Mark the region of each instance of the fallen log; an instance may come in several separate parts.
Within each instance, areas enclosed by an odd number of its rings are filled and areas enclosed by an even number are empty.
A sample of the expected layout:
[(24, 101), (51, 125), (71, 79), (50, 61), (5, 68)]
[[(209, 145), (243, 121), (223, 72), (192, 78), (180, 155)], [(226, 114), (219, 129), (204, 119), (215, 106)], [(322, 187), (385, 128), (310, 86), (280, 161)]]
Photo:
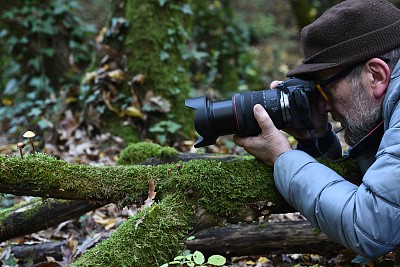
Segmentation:
[[(173, 164), (165, 164), (154, 166), (112, 166), (100, 167), (71, 164), (37, 152), (24, 158), (0, 156), (0, 184), (13, 190), (22, 190), (25, 194), (29, 191), (35, 196), (55, 197), (71, 199), (81, 199), (113, 202), (122, 205), (136, 203), (144, 203), (146, 199), (150, 180), (154, 180), (157, 194), (152, 206), (146, 206), (140, 213), (121, 225), (119, 229), (108, 239), (87, 252), (76, 262), (73, 266), (152, 266), (161, 265), (174, 257), (183, 246), (180, 242), (193, 228), (198, 208), (203, 208), (216, 219), (216, 223), (221, 223), (237, 214), (240, 210), (255, 207), (261, 213), (270, 208), (266, 203), (271, 202), (277, 210), (287, 205), (274, 186), (272, 170), (253, 158), (245, 157), (240, 160), (224, 162), (213, 160), (195, 160)], [(127, 148), (137, 152), (132, 158), (142, 158), (148, 151), (160, 149), (153, 144), (141, 144), (139, 150), (135, 145)], [(354, 163), (332, 165), (342, 176), (354, 172)], [(122, 152), (121, 161), (127, 158)]]
[(37, 199), (37, 200), (26, 203), (7, 209), (0, 211), (0, 218), (2, 218), (0, 236), (0, 242), (13, 238), (36, 232), (57, 225), (62, 222), (78, 217), (87, 212), (105, 205), (99, 202), (75, 201), (48, 199), (47, 200)]
[[(39, 199), (36, 201), (15, 206), (11, 208), (0, 211), (0, 218), (3, 218), (2, 223), (2, 231), (0, 231), (0, 242), (13, 238), (36, 232), (42, 230), (55, 226), (64, 221), (76, 218), (92, 210), (108, 204), (104, 201), (98, 202), (90, 202), (82, 200), (70, 201), (54, 199), (46, 199), (43, 201)], [(180, 161), (188, 161), (192, 159), (212, 159), (222, 161), (229, 161), (240, 158), (238, 156), (230, 155), (199, 154), (189, 153), (174, 153), (172, 149), (171, 153), (167, 153), (166, 156), (161, 153), (157, 155), (151, 154), (146, 155), (150, 158), (143, 157), (144, 161), (137, 163), (141, 165), (158, 165), (168, 163), (172, 163)], [(21, 195), (32, 195), (32, 189), (23, 190), (20, 188), (10, 188), (0, 184), (0, 192), (11, 192)], [(57, 194), (56, 192), (55, 196), (64, 197)], [(161, 147), (159, 151), (164, 151)], [(129, 153), (130, 156), (135, 153)], [(140, 160), (138, 157), (136, 160)], [(126, 160), (128, 159), (120, 158)]]
[(53, 258), (57, 261), (62, 261), (65, 254), (63, 251), (63, 248), (68, 248), (70, 254), (69, 256), (75, 258), (91, 247), (105, 239), (108, 238), (108, 234), (97, 233), (93, 237), (85, 238), (81, 238), (77, 240), (71, 239), (59, 241), (47, 242), (37, 244), (13, 245), (11, 247), (11, 252), (14, 257), (19, 260), (18, 264), (26, 263), (28, 259), (34, 263), (41, 263), (46, 262), (49, 257)]
[(207, 255), (213, 255), (218, 254), (228, 256), (264, 255), (277, 254), (312, 253), (327, 257), (335, 257), (344, 247), (337, 243), (332, 241), (322, 233), (320, 233), (317, 229), (313, 228), (309, 222), (305, 221), (285, 221), (279, 222), (230, 224), (223, 226), (219, 226), (203, 230), (193, 234), (194, 239), (186, 240), (185, 244), (188, 249), (192, 251), (198, 250)]
[[(238, 256), (257, 255), (308, 253), (318, 254), (327, 258), (332, 258), (339, 254), (345, 247), (328, 239), (324, 234), (317, 231), (306, 221), (285, 221), (277, 222), (232, 224), (206, 229), (192, 235), (196, 238), (185, 241), (186, 248), (192, 251), (198, 250), (207, 256), (219, 254), (228, 257)], [(57, 260), (61, 260), (63, 255), (61, 248), (66, 245), (67, 240), (58, 242), (49, 242), (41, 244), (29, 245), (18, 245), (12, 246), (12, 252), (15, 258), (20, 259), (28, 258), (32, 260), (36, 263), (46, 261), (46, 257), (52, 257)], [(84, 240), (79, 240), (80, 245)]]
[[(2, 223), (3, 231), (0, 231), (0, 242), (49, 228), (57, 225), (63, 221), (79, 217), (89, 211), (110, 203), (105, 200), (90, 202), (84, 200), (80, 201), (71, 202), (54, 199), (45, 199), (45, 203), (39, 202), (29, 203), (9, 209), (0, 212), (0, 218), (3, 218)], [(157, 165), (182, 161), (186, 162), (193, 159), (214, 160), (225, 162), (243, 159), (243, 157), (232, 155), (198, 154), (188, 153), (176, 153), (170, 148), (160, 148), (151, 154), (147, 148), (147, 154), (140, 153), (141, 157), (133, 156), (137, 154), (143, 144), (139, 142), (136, 146), (132, 146), (125, 150), (119, 160), (119, 164)], [(243, 209), (229, 219), (229, 222), (251, 221), (261, 215), (262, 210), (260, 204), (253, 203), (252, 206)], [(202, 210), (201, 212), (197, 212), (197, 217), (194, 229), (204, 229), (219, 224), (214, 216)], [(33, 194), (49, 196), (49, 193), (32, 192), (32, 189), (24, 189), (0, 185), (0, 192), (12, 192), (15, 194), (31, 195)], [(59, 191), (51, 192), (53, 197), (66, 198), (74, 198), (70, 192), (66, 193), (64, 189)], [(277, 209), (270, 208), (270, 213), (281, 213), (294, 211), (290, 206), (283, 206)], [(148, 144), (143, 145), (148, 147)]]

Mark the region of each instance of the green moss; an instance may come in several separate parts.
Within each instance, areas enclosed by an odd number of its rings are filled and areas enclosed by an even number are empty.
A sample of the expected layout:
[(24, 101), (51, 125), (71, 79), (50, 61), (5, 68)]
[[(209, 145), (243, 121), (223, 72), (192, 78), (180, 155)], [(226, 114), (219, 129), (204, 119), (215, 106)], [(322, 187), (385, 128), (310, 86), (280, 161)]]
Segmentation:
[(190, 78), (188, 70), (188, 62), (184, 56), (186, 45), (190, 37), (191, 17), (190, 12), (186, 11), (190, 0), (170, 0), (161, 5), (160, 1), (154, 0), (149, 1), (135, 0), (127, 1), (126, 8), (126, 17), (131, 22), (128, 31), (125, 42), (125, 51), (128, 52), (128, 69), (132, 76), (140, 73), (146, 75), (146, 80), (141, 91), (143, 97), (146, 92), (151, 91), (157, 96), (161, 96), (167, 99), (171, 105), (171, 110), (168, 115), (169, 119), (165, 116), (159, 116), (158, 120), (171, 120), (182, 125), (182, 131), (187, 132), (192, 125), (192, 120), (187, 114), (187, 109), (184, 105), (184, 101), (189, 95), (191, 91)]
[(117, 162), (118, 165), (129, 165), (138, 164), (148, 159), (153, 158), (165, 158), (172, 157), (178, 154), (178, 152), (175, 148), (169, 147), (163, 147), (159, 145), (154, 143), (144, 142), (137, 143), (131, 144), (121, 152), (120, 156)]
[(194, 215), (188, 201), (178, 196), (170, 195), (158, 203), (146, 208), (136, 216), (132, 217), (126, 222), (119, 227), (118, 231), (114, 232), (111, 237), (87, 252), (71, 266), (114, 266), (139, 267), (160, 266), (169, 261), (183, 249), (183, 243), (180, 242), (190, 229), (190, 223)]
[(15, 205), (9, 208), (3, 209), (0, 210), (0, 232), (3, 232), (4, 228), (4, 226), (3, 221), (7, 219), (11, 214), (20, 209), (24, 209), (24, 210), (20, 212), (23, 212), (23, 219), (24, 221), (28, 221), (35, 217), (36, 213), (42, 205), (44, 201), (40, 198), (36, 198), (28, 202), (23, 202)]
[(271, 169), (261, 163), (253, 158), (249, 160), (240, 160), (222, 163), (214, 160), (194, 160), (186, 163), (181, 161), (182, 168), (179, 171), (176, 166), (172, 166), (172, 171), (171, 175), (175, 175), (174, 179), (167, 179), (163, 184), (162, 192), (174, 192), (174, 191), (186, 193), (190, 190), (193, 195), (196, 199), (198, 204), (209, 212), (214, 213), (223, 218), (227, 216), (233, 215), (243, 208), (245, 204), (267, 199), (274, 203), (280, 203), (284, 202), (277, 190), (275, 188)]
[[(224, 216), (230, 216), (240, 210), (245, 203), (270, 198), (276, 200), (281, 198), (278, 192), (274, 189), (272, 176), (266, 167), (254, 159), (223, 163), (212, 160), (195, 160), (188, 162), (180, 162), (179, 166), (175, 164), (168, 164), (157, 166), (158, 172), (156, 183), (157, 196), (163, 200), (153, 208), (149, 208), (132, 218), (118, 229), (111, 238), (85, 253), (83, 257), (75, 264), (78, 266), (158, 266), (172, 259), (182, 248), (181, 240), (190, 231), (190, 225), (194, 222), (195, 216), (192, 209), (194, 205), (199, 205), (208, 211)], [(194, 193), (190, 198), (186, 195), (189, 189)], [(142, 221), (136, 229), (136, 223)]]
[(71, 164), (47, 155), (40, 153), (36, 153), (33, 155), (27, 155), (23, 159), (16, 157), (0, 156), (0, 179), (3, 184), (12, 187), (25, 188), (31, 190), (34, 195), (49, 197), (54, 196), (79, 199), (97, 199), (116, 203), (125, 199), (129, 201), (141, 198), (149, 178), (146, 166), (126, 167), (110, 166), (98, 167), (86, 165)]
[[(22, 159), (18, 157), (0, 156), (0, 182), (6, 185), (28, 188), (40, 196), (54, 197), (54, 194), (61, 193), (73, 198), (94, 199), (117, 203), (131, 203), (146, 196), (148, 189), (148, 182), (152, 177), (155, 181), (157, 188), (161, 195), (174, 194), (186, 194), (189, 190), (193, 192), (199, 203), (211, 212), (216, 212), (220, 215), (231, 214), (239, 210), (245, 203), (268, 199), (273, 202), (282, 201), (274, 186), (271, 170), (255, 160), (241, 160), (223, 163), (213, 160), (195, 160), (180, 163), (182, 167), (178, 168), (175, 164), (167, 164), (155, 166), (106, 166), (98, 167), (85, 165), (71, 164), (65, 162), (44, 154), (37, 153), (33, 155), (28, 155)], [(146, 149), (150, 150), (146, 144)]]

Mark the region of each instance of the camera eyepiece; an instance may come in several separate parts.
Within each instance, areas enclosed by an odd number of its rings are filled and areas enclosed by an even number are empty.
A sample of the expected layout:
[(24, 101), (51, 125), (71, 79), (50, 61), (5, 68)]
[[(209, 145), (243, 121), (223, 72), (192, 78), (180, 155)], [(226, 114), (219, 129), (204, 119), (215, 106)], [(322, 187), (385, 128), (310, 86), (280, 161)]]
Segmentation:
[(281, 129), (288, 125), (293, 125), (294, 129), (310, 128), (311, 118), (311, 110), (308, 99), (308, 94), (315, 91), (315, 87), (314, 82), (301, 80), (296, 78), (291, 78), (279, 85), (276, 89), (268, 90), (252, 91), (233, 95), (231, 100), (223, 100), (214, 102), (203, 96), (185, 100), (185, 106), (196, 110), (194, 122), (196, 130), (200, 136), (194, 145), (197, 148), (214, 144), (219, 136), (233, 134), (237, 134), (241, 136), (256, 136), (262, 132), (253, 114), (253, 106), (260, 103), (266, 110), (277, 128)]

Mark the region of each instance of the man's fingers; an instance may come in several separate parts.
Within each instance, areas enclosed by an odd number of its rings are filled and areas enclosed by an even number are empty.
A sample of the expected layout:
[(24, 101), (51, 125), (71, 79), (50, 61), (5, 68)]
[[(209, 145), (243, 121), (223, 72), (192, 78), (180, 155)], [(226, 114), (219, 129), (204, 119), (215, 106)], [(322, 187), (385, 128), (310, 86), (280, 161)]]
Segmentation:
[(284, 81), (279, 81), (275, 80), (271, 82), (270, 87), (272, 89), (273, 89), (278, 85)]
[(254, 107), (253, 112), (254, 110), (254, 115), (263, 133), (267, 133), (272, 129), (269, 129), (273, 126), (274, 127), (273, 123), (268, 114), (264, 108), (264, 107), (259, 104), (256, 104)]
[(245, 139), (237, 135), (234, 135), (233, 138), (233, 142), (237, 145), (243, 147), (244, 145), (244, 140), (242, 139)]

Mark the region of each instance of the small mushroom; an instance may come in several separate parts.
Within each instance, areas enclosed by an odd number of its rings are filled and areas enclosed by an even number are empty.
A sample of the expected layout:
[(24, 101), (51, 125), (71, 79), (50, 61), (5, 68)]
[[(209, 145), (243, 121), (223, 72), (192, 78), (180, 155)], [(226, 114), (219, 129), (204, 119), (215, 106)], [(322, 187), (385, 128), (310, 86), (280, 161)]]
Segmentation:
[(22, 142), (18, 142), (20, 143), (17, 143), (17, 147), (20, 151), (21, 158), (23, 158), (23, 152), (22, 151), (25, 146), (26, 145)]
[(32, 146), (33, 152), (35, 152), (35, 150), (33, 142), (33, 137), (35, 137), (35, 133), (31, 131), (27, 131), (23, 136), (25, 138), (31, 139), (30, 140), (30, 142)]

